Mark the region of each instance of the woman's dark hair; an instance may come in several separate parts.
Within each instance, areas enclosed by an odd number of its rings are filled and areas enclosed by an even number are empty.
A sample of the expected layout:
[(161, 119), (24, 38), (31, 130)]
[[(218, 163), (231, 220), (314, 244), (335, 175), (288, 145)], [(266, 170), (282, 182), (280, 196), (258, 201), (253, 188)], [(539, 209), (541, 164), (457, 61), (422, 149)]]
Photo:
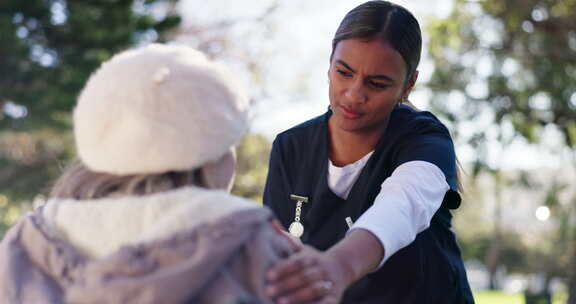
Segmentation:
[(348, 12), (340, 24), (333, 39), (332, 46), (332, 53), (331, 58), (338, 43), (343, 40), (354, 38), (381, 39), (391, 45), (403, 58), (407, 66), (407, 81), (416, 70), (420, 60), (422, 44), (421, 32), (419, 24), (415, 17), (404, 7), (385, 1), (370, 1), (360, 5)]

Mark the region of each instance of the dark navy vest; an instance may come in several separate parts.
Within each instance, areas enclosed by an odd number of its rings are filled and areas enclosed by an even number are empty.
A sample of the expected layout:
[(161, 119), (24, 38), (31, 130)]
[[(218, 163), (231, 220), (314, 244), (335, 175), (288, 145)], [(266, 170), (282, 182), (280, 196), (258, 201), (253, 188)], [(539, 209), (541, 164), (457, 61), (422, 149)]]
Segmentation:
[(333, 193), (327, 185), (328, 167), (328, 120), (330, 112), (301, 124), (278, 135), (273, 145), (267, 182), (264, 194), (264, 204), (271, 208), (286, 229), (294, 220), (296, 202), (290, 199), (290, 194), (308, 197), (310, 201), (303, 205), (301, 220), (305, 228), (301, 241), (320, 250), (326, 250), (344, 237), (348, 229), (345, 219), (349, 216), (355, 222), (372, 204), (380, 190), (380, 185), (401, 164), (409, 161), (420, 160), (431, 162), (443, 171), (451, 188), (446, 194), (441, 207), (434, 216), (429, 228), (418, 234), (414, 242), (396, 253), (377, 271), (356, 282), (346, 292), (342, 303), (412, 303), (416, 304), (429, 303), (474, 303), (454, 234), (451, 230), (451, 214), (449, 209), (456, 209), (460, 204), (460, 197), (457, 192), (456, 163), (453, 144), (448, 131), (441, 122), (429, 112), (420, 112), (401, 105), (392, 112), (389, 123), (374, 152), (359, 175), (346, 200), (342, 199)]

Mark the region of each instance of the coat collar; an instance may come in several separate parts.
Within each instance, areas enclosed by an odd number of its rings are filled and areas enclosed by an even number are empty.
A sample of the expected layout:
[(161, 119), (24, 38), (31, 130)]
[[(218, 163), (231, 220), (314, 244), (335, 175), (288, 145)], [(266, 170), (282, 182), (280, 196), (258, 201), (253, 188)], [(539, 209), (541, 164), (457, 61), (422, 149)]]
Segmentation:
[(236, 211), (258, 207), (255, 203), (232, 195), (223, 191), (210, 190), (197, 187), (184, 187), (173, 190), (146, 196), (136, 196), (90, 200), (65, 200), (53, 199), (48, 201), (42, 212), (48, 226), (55, 230), (57, 234), (85, 254), (91, 257), (102, 257), (115, 251), (123, 245), (133, 245), (161, 239), (182, 230), (191, 229), (202, 224)]

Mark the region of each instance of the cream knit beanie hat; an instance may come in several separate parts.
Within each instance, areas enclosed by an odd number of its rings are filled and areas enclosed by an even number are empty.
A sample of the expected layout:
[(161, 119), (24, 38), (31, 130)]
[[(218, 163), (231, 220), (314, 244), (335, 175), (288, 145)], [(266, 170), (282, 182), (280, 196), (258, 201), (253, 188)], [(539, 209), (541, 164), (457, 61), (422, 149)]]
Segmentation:
[(87, 167), (94, 171), (121, 175), (191, 170), (217, 160), (230, 151), (231, 147), (237, 144), (247, 128), (248, 101), (230, 73), (221, 66), (208, 60), (202, 53), (185, 46), (152, 44), (142, 48), (126, 51), (115, 56), (103, 64), (90, 78), (80, 95), (74, 113), (74, 131), (79, 157)]

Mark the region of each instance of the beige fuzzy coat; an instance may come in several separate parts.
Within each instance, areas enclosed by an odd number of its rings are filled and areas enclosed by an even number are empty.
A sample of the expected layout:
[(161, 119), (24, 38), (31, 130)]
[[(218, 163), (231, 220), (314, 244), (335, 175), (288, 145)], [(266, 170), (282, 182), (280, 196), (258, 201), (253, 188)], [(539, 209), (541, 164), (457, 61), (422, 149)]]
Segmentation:
[(273, 264), (292, 253), (289, 242), (276, 234), (270, 224), (271, 212), (224, 192), (188, 187), (151, 196), (83, 201), (52, 201), (24, 217), (11, 228), (0, 245), (0, 303), (233, 303), (269, 303), (264, 293), (265, 273)]

